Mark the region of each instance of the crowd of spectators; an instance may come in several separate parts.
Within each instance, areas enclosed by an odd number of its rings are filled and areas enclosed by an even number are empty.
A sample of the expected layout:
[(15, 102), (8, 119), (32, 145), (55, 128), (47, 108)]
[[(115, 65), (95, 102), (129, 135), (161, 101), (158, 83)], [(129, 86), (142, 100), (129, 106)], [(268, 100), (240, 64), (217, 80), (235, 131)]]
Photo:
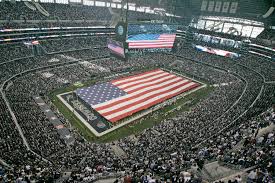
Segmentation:
[(242, 139), (241, 146), (233, 150), (228, 152), (220, 157), (222, 162), (234, 166), (242, 167), (246, 168), (250, 167), (254, 167), (254, 166), (258, 168), (257, 173), (258, 171), (257, 179), (262, 179), (259, 181), (265, 182), (264, 179), (271, 181), (274, 174), (274, 143), (275, 145), (274, 138), (274, 130), (270, 130), (263, 134), (261, 129), (262, 129), (274, 124), (275, 120), (275, 117), (273, 109), (269, 109), (258, 116), (251, 119), (244, 123), (240, 129), (246, 131)]
[[(141, 57), (134, 57), (125, 62), (114, 58), (90, 59), (107, 56), (108, 52), (106, 48), (94, 49), (93, 46), (103, 46), (106, 38), (85, 38), (42, 41), (41, 44), (48, 53), (68, 50), (69, 52), (34, 57), (22, 58), (31, 55), (29, 49), (22, 44), (9, 45), (12, 49), (5, 49), (4, 56), (1, 60), (2, 64), (0, 68), (0, 82), (2, 83), (16, 74), (40, 67), (40, 70), (22, 74), (17, 78), (5, 86), (5, 94), (8, 101), (32, 151), (30, 151), (25, 147), (6, 105), (4, 98), (0, 97), (0, 148), (0, 158), (13, 167), (5, 167), (0, 173), (0, 179), (11, 180), (40, 180), (45, 182), (60, 178), (64, 171), (73, 172), (67, 182), (80, 181), (91, 181), (96, 179), (98, 175), (104, 176), (113, 173), (124, 174), (126, 183), (129, 179), (143, 182), (156, 181), (184, 182), (188, 181), (201, 182), (200, 178), (194, 175), (186, 176), (183, 172), (196, 165), (200, 168), (204, 162), (218, 160), (226, 164), (238, 165), (246, 167), (255, 165), (263, 171), (274, 171), (272, 162), (274, 155), (274, 141), (273, 132), (258, 138), (253, 139), (253, 135), (261, 128), (274, 123), (274, 111), (262, 112), (272, 105), (274, 85), (265, 83), (264, 78), (273, 79), (272, 72), (274, 65), (270, 63), (258, 66), (257, 60), (253, 60), (252, 56), (248, 58), (253, 64), (247, 64), (248, 60), (234, 60), (196, 51), (192, 49), (179, 49), (175, 54), (147, 54)], [(92, 76), (100, 78), (120, 72), (152, 67), (164, 67), (208, 83), (214, 89), (211, 93), (188, 111), (182, 112), (171, 118), (166, 119), (153, 127), (142, 132), (119, 140), (115, 143), (100, 144), (86, 141), (76, 129), (69, 128), (77, 141), (68, 148), (59, 137), (56, 130), (33, 100), (33, 96), (41, 95), (63, 123), (69, 127), (69, 123), (54, 106), (46, 95), (50, 92), (76, 82), (90, 80)], [(114, 144), (124, 152), (126, 156), (119, 156), (111, 149)], [(232, 150), (235, 146), (244, 141), (243, 147), (237, 150)], [(3, 63), (15, 58), (19, 59), (13, 62)], [(258, 114), (262, 114), (256, 118), (250, 118)], [(74, 51), (72, 50), (86, 48), (82, 50)], [(61, 66), (54, 66), (57, 64), (65, 64)], [(264, 122), (257, 118), (266, 120)], [(47, 159), (42, 161), (41, 157)], [(265, 68), (269, 72), (264, 72)]]
[(266, 81), (275, 81), (274, 69), (275, 65), (274, 61), (265, 58), (261, 58), (256, 56), (249, 56), (242, 59), (241, 60), (241, 64), (254, 69), (258, 72), (262, 74), (265, 78)]
[(97, 37), (99, 36), (95, 36), (91, 37), (74, 37), (66, 39), (61, 39), (45, 40), (41, 41), (41, 43), (46, 50), (46, 51), (50, 53), (57, 52), (61, 52), (65, 50), (67, 51), (72, 50), (80, 49), (81, 50), (86, 49), (90, 49), (96, 47), (100, 48), (102, 47), (106, 47), (107, 45), (107, 37), (103, 36)]
[[(2, 1), (0, 4), (1, 13), (0, 11), (0, 20), (4, 21), (0, 27), (5, 28), (18, 28), (41, 27), (49, 27), (70, 26), (68, 27), (77, 26), (88, 26), (109, 25), (111, 20), (112, 16), (111, 12), (120, 13), (120, 10), (115, 9), (110, 12), (108, 8), (106, 7), (90, 6), (78, 4), (78, 5), (65, 4), (51, 3), (40, 3), (26, 2), (31, 4), (34, 8), (30, 8), (23, 2), (18, 2)], [(159, 18), (159, 15), (133, 11), (129, 11), (128, 16), (129, 20), (148, 19), (155, 19)], [(39, 11), (37, 5), (45, 9), (49, 16), (46, 16)], [(19, 19), (20, 23), (17, 23)]]
[(0, 63), (3, 62), (9, 61), (13, 59), (25, 57), (31, 55), (31, 50), (29, 49), (21, 43), (19, 44), (4, 44), (6, 45), (1, 44), (0, 46), (0, 50), (1, 54), (2, 54), (0, 59)]

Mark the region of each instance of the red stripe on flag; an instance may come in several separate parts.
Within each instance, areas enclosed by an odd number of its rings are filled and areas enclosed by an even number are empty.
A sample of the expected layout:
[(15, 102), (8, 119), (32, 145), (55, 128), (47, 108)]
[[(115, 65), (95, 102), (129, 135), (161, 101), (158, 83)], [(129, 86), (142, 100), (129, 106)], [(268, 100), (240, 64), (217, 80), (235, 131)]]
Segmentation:
[(129, 46), (129, 48), (173, 48), (173, 45), (144, 45), (142, 46)]
[[(146, 89), (144, 88), (150, 87), (156, 85), (158, 85), (165, 82), (176, 78), (178, 76), (173, 76), (175, 77), (165, 79), (165, 80), (155, 83), (144, 86), (139, 87), (134, 89), (135, 90), (127, 91), (128, 95), (129, 94), (133, 93), (139, 90)], [(126, 87), (125, 91), (127, 89)]]
[(174, 40), (161, 40), (153, 41), (149, 41), (143, 40), (145, 41), (130, 42), (129, 41), (129, 45), (136, 44), (169, 44), (170, 42), (170, 44), (174, 43)]
[(118, 84), (114, 84), (116, 83), (114, 82), (111, 83), (118, 87), (120, 88), (120, 86), (134, 82), (142, 80), (148, 79), (152, 77), (160, 75), (161, 76), (157, 77), (158, 79), (162, 77), (168, 76), (169, 74), (170, 73), (161, 72), (163, 73), (158, 73), (148, 76), (142, 78), (138, 78), (130, 81), (125, 80), (125, 82), (122, 82)]
[(113, 80), (110, 82), (112, 83), (123, 80), (128, 79), (135, 78), (133, 77), (138, 77), (151, 73), (159, 71), (161, 71), (161, 69), (155, 69), (157, 70), (153, 70), (139, 74), (132, 76), (124, 77), (119, 79)]
[(168, 73), (161, 73), (164, 74), (157, 77), (155, 77), (150, 79), (150, 77), (146, 78), (146, 80), (142, 79), (141, 80), (137, 80), (133, 82), (124, 83), (123, 85), (119, 85), (118, 87), (123, 90), (125, 90), (134, 86), (141, 85), (139, 84), (144, 84), (156, 81), (157, 80), (164, 78), (168, 76), (170, 76), (170, 74)]

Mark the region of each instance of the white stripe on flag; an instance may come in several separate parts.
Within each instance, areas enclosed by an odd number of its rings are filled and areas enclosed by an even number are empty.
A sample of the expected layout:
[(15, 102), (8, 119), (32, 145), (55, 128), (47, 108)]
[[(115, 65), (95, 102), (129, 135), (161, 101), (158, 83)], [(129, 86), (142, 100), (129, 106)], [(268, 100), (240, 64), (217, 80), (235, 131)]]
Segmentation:
[(131, 87), (124, 90), (124, 91), (128, 92), (132, 92), (131, 91), (141, 87), (143, 87), (153, 84), (166, 80), (170, 78), (172, 78), (176, 76), (174, 75), (169, 75), (166, 77), (164, 77), (160, 79), (155, 80), (151, 82), (144, 83), (137, 85), (135, 85)]
[(172, 45), (145, 45), (141, 46), (129, 46), (129, 48), (171, 48), (174, 46)]
[(155, 43), (157, 42), (137, 42), (129, 43), (129, 45), (151, 45), (149, 44), (158, 45), (171, 45), (172, 44), (173, 46), (174, 42), (175, 41), (171, 41), (163, 42), (165, 41), (161, 41), (159, 42)]
[(130, 86), (134, 84), (143, 83), (157, 78), (164, 77), (170, 75), (169, 73), (163, 73), (156, 75), (152, 77), (145, 79), (143, 79), (131, 82), (121, 85), (117, 86), (122, 89), (123, 89), (128, 86)]
[(174, 42), (175, 39), (163, 39), (159, 40), (145, 40), (131, 41), (126, 41), (130, 44), (137, 43), (152, 43), (167, 42)]
[(156, 70), (158, 71), (150, 72), (150, 73), (139, 76), (123, 79), (122, 79), (111, 83), (115, 85), (128, 81), (132, 81), (138, 79), (139, 79), (150, 76), (156, 74), (160, 73), (164, 73), (164, 71), (160, 70)]

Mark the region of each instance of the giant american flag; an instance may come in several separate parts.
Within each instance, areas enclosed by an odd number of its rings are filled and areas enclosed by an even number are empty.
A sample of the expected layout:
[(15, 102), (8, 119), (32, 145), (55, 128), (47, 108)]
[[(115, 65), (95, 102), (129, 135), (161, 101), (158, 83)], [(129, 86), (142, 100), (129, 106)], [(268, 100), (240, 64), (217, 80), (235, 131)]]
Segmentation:
[(140, 34), (136, 35), (133, 35), (128, 37), (127, 41), (128, 43), (128, 47), (133, 49), (150, 48), (173, 48), (174, 42), (175, 42), (176, 34)]
[(85, 88), (78, 89), (76, 92), (78, 96), (101, 115), (109, 121), (114, 123), (137, 112), (141, 111), (175, 96), (193, 89), (199, 86), (199, 84), (189, 79), (184, 78), (159, 69), (154, 70), (131, 76), (115, 80), (105, 83), (98, 84)]

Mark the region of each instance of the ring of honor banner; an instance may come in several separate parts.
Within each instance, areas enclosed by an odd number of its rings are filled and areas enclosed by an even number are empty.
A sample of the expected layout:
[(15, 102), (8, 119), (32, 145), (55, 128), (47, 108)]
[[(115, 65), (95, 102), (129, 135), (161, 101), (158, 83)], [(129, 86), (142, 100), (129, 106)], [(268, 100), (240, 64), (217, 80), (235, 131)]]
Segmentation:
[(116, 39), (122, 42), (125, 42), (126, 41), (127, 33), (128, 29), (127, 31), (127, 24), (123, 22), (119, 22), (116, 26), (115, 28), (116, 38)]

